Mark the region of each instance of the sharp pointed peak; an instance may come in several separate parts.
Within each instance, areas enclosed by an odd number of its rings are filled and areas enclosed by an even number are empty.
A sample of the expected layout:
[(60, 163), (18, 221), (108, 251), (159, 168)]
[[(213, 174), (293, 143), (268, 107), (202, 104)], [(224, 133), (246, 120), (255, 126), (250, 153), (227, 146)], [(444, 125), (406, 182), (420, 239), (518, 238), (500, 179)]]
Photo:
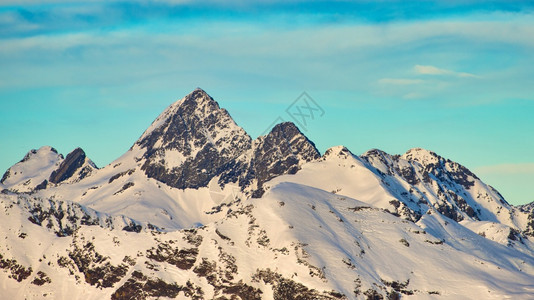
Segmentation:
[(71, 151), (68, 155), (70, 155), (74, 153), (83, 153), (85, 156), (85, 152), (81, 147), (77, 147)]
[(198, 87), (194, 89), (190, 94), (197, 92), (198, 93), (202, 93), (208, 95), (206, 91), (200, 87)]
[(266, 135), (261, 138), (267, 138), (267, 139), (276, 137), (281, 136), (289, 140), (292, 140), (296, 138), (300, 137), (304, 138), (307, 142), (313, 146), (317, 153), (319, 153), (315, 146), (315, 144), (310, 140), (302, 132), (293, 122), (288, 121), (276, 124), (267, 135)]
[(198, 96), (204, 97), (208, 96), (207, 97), (211, 98), (211, 96), (203, 89), (199, 87), (196, 88), (185, 97), (192, 97), (190, 96), (196, 97), (200, 97)]
[(184, 101), (177, 101), (179, 102), (195, 101), (197, 104), (204, 102), (211, 102), (217, 104), (217, 108), (218, 106), (217, 102), (206, 92), (206, 91), (201, 88), (197, 87), (196, 89), (191, 92), (182, 99)]
[(276, 124), (272, 129), (270, 132), (271, 133), (280, 131), (287, 132), (297, 132), (301, 134), (303, 134), (302, 133), (296, 125), (292, 122), (287, 121), (289, 122), (284, 122)]
[(68, 154), (66, 157), (67, 158), (77, 156), (81, 156), (85, 157), (86, 155), (85, 151), (80, 147), (77, 147), (69, 153)]
[(221, 112), (231, 118), (226, 110), (221, 108), (215, 100), (201, 88), (197, 88), (184, 97), (168, 106), (153, 122), (149, 128), (147, 129), (136, 143), (137, 144), (139, 143), (149, 135), (157, 128), (166, 123), (167, 120), (176, 116), (177, 114), (190, 116), (194, 115), (199, 116), (202, 118), (214, 113)]

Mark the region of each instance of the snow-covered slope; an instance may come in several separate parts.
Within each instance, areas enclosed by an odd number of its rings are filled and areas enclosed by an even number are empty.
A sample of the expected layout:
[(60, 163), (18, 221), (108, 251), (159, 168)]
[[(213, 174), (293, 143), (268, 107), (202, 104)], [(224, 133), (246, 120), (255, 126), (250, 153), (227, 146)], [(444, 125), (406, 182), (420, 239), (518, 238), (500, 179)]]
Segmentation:
[(138, 299), (161, 298), (224, 299), (424, 299), (438, 297), (446, 299), (531, 299), (534, 294), (534, 205), (515, 207), (508, 204), (496, 190), (485, 184), (467, 168), (427, 150), (415, 148), (402, 155), (392, 155), (373, 148), (359, 157), (343, 146), (332, 147), (321, 157), (313, 143), (292, 123), (277, 124), (268, 135), (252, 140), (204, 90), (197, 89), (165, 110), (123, 156), (99, 170), (80, 148), (64, 157), (50, 147), (33, 150), (20, 162), (7, 171), (0, 184), (0, 231), (5, 238), (0, 245), (0, 294), (8, 299)]
[(219, 107), (218, 103), (203, 90), (197, 89), (167, 108), (142, 135), (129, 151), (107, 166), (94, 172), (83, 180), (69, 184), (49, 185), (49, 188), (36, 192), (43, 197), (78, 202), (92, 209), (111, 214), (123, 214), (137, 220), (150, 223), (167, 230), (200, 226), (222, 218), (239, 195), (261, 195), (263, 183), (279, 175), (297, 172), (304, 163), (319, 157), (319, 153), (313, 144), (291, 123), (285, 123), (275, 126), (270, 133), (253, 141), (243, 129), (235, 124), (226, 110)]
[(45, 189), (49, 184), (56, 185), (60, 183), (71, 183), (79, 181), (92, 173), (98, 167), (87, 157), (82, 149), (78, 148), (69, 153), (65, 159), (62, 154), (58, 154), (57, 150), (49, 146), (44, 146), (36, 150), (34, 149), (28, 152), (22, 160), (7, 170), (2, 177), (1, 182), (4, 188), (16, 192), (31, 192), (35, 190)]
[(34, 149), (28, 152), (21, 161), (8, 169), (4, 174), (1, 181), (5, 188), (21, 192), (27, 192), (31, 191), (48, 179), (50, 175), (59, 165), (63, 159), (62, 155), (58, 153), (56, 149), (48, 146), (44, 146), (36, 150)]
[(242, 299), (346, 299), (378, 297), (429, 298), (439, 296), (443, 299), (501, 299), (505, 298), (528, 299), (534, 291), (534, 259), (530, 256), (488, 240), (437, 214), (424, 215), (420, 226), (357, 200), (300, 184), (281, 183), (274, 186), (262, 197), (241, 205), (223, 219), (201, 228), (163, 233), (142, 231), (138, 233), (92, 226), (81, 226), (73, 235), (59, 238), (43, 227), (25, 222), (26, 213), (8, 201), (2, 200), (1, 233), (8, 238), (0, 247), (4, 269), (0, 274), (3, 295), (12, 299), (49, 297), (53, 299), (143, 299), (153, 297), (208, 299), (238, 297)]
[(427, 213), (438, 213), (457, 222), (479, 234), (505, 245), (513, 245), (523, 248), (534, 249), (532, 243), (525, 237), (531, 234), (528, 213), (508, 204), (497, 191), (485, 184), (466, 168), (454, 162), (445, 159), (432, 152), (421, 149), (412, 149), (402, 156), (393, 156), (376, 149), (368, 151), (360, 157), (353, 154), (345, 147), (337, 146), (327, 150), (322, 158), (304, 165), (296, 175), (286, 175), (273, 179), (267, 186), (289, 181), (312, 186), (340, 195), (348, 196), (386, 210), (407, 220), (417, 222)]
[[(421, 215), (430, 211), (437, 211), (443, 215), (469, 227), (475, 222), (481, 221), (491, 225), (484, 228), (492, 228), (496, 230), (488, 230), (476, 231), (493, 240), (499, 240), (505, 244), (514, 243), (524, 244), (520, 232), (527, 233), (528, 222), (526, 214), (520, 210), (508, 204), (502, 196), (492, 187), (484, 183), (474, 174), (465, 167), (425, 149), (416, 148), (410, 150), (401, 156), (393, 156), (378, 150), (369, 151), (361, 157), (376, 169), (391, 192), (401, 201), (401, 205), (410, 206), (410, 211), (405, 210), (405, 214)], [(501, 239), (504, 232), (509, 238)], [(415, 202), (417, 205), (416, 209), (411, 208)]]

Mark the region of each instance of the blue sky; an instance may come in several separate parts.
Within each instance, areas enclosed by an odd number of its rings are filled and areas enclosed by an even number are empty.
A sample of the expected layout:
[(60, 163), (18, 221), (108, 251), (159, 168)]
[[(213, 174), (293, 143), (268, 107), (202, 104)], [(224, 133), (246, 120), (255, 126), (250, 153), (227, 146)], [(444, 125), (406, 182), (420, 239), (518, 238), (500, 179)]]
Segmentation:
[(305, 90), (324, 110), (324, 115), (309, 121), (303, 131), (323, 151), (331, 146), (342, 144), (358, 155), (374, 147), (395, 154), (416, 147), (423, 147), (465, 165), (502, 193), (509, 202), (517, 204), (533, 201), (534, 163), (534, 6), (533, 1), (329, 1), (194, 1), (167, 0), (153, 1), (124, 1), (4, 0), (0, 5), (0, 173), (21, 159), (28, 150), (49, 144), (65, 154), (80, 145), (99, 166), (106, 165), (126, 151), (164, 108), (197, 87), (205, 89), (254, 137), (261, 135), (276, 118), (291, 120), (285, 109)]

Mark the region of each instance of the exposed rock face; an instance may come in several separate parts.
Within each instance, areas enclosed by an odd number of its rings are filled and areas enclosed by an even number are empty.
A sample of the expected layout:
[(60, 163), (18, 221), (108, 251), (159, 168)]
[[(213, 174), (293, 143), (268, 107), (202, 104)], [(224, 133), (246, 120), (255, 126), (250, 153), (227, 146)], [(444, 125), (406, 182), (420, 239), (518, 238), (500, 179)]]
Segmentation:
[[(265, 182), (279, 175), (296, 173), (302, 163), (317, 159), (320, 155), (313, 143), (304, 136), (294, 124), (289, 122), (276, 125), (268, 135), (260, 137), (254, 142), (242, 128), (237, 125), (226, 110), (220, 107), (218, 103), (202, 89), (196, 89), (191, 93), (168, 107), (151, 125), (131, 148), (139, 153), (136, 159), (147, 176), (173, 187), (181, 189), (206, 187), (212, 179), (217, 177), (218, 182), (221, 187), (229, 183), (236, 184), (243, 190), (259, 190)], [(32, 180), (36, 182), (27, 191), (42, 189), (62, 183), (80, 180), (92, 173), (96, 167), (86, 156), (85, 152), (78, 147), (64, 158), (51, 147), (50, 151), (59, 157), (50, 168), (50, 175)], [(24, 163), (37, 154), (38, 150), (31, 150), (20, 163)], [(10, 169), (3, 176), (2, 183), (10, 177)], [(135, 169), (127, 174), (131, 175)]]
[(66, 158), (62, 162), (57, 170), (53, 171), (49, 178), (49, 182), (57, 184), (65, 180), (70, 178), (74, 175), (76, 171), (82, 167), (85, 162), (86, 156), (85, 152), (81, 148), (77, 148), (68, 154)]
[[(400, 155), (391, 155), (379, 150), (370, 150), (359, 158), (343, 146), (331, 147), (321, 159), (316, 148), (292, 123), (277, 124), (269, 134), (253, 141), (210, 96), (200, 89), (166, 109), (125, 156), (82, 181), (95, 167), (80, 148), (76, 149), (65, 158), (50, 147), (32, 150), (3, 176), (0, 195), (0, 276), (4, 276), (0, 289), (3, 298), (16, 299), (23, 295), (34, 300), (46, 297), (80, 299), (141, 299), (164, 298), (219, 299), (398, 299), (406, 295), (421, 298), (462, 294), (466, 298), (513, 297), (517, 299), (532, 299), (530, 287), (534, 281), (534, 203), (516, 208), (507, 204), (499, 193), (482, 182), (466, 168), (429, 151), (417, 148)], [(242, 190), (219, 198), (213, 197), (213, 183), (238, 185)], [(161, 183), (180, 188), (196, 188), (208, 185), (210, 189), (177, 191)], [(295, 174), (274, 180), (278, 175)]]
[[(249, 164), (249, 168), (245, 177), (240, 183), (243, 187), (249, 185), (252, 178), (257, 180), (256, 190), (261, 191), (263, 183), (277, 176), (285, 174), (293, 174), (298, 171), (302, 163), (320, 158), (320, 154), (313, 143), (305, 137), (295, 125), (291, 122), (287, 122), (276, 125), (268, 135), (259, 138), (255, 141), (254, 146), (253, 154)], [(262, 195), (260, 191), (256, 196)]]
[(122, 216), (116, 217), (110, 216), (100, 212), (97, 212), (78, 203), (66, 201), (60, 201), (52, 199), (44, 199), (27, 194), (17, 194), (9, 195), (2, 196), (6, 199), (10, 199), (17, 202), (24, 210), (29, 212), (28, 220), (33, 224), (45, 227), (49, 230), (53, 232), (59, 237), (69, 236), (82, 226), (100, 226), (111, 229), (114, 228), (121, 228), (126, 231), (134, 231), (138, 232), (147, 228), (151, 230), (158, 229), (154, 225), (148, 224), (143, 224), (127, 217)]
[(223, 186), (228, 183), (237, 183), (243, 190), (255, 182), (259, 189), (265, 181), (282, 174), (295, 173), (302, 163), (318, 158), (320, 155), (313, 143), (306, 138), (292, 122), (278, 124), (267, 136), (261, 137), (253, 142), (248, 134), (234, 122), (226, 110), (219, 107), (218, 103), (201, 89), (197, 89), (165, 110), (153, 123), (134, 146), (144, 150), (142, 168), (148, 177), (156, 179), (170, 186), (182, 189), (205, 187), (215, 177), (219, 176), (219, 184)]
[[(400, 182), (400, 184), (409, 187), (399, 195), (405, 204), (417, 203), (417, 209), (406, 210), (406, 213), (418, 216), (432, 207), (445, 216), (456, 221), (461, 221), (467, 218), (475, 220), (488, 220), (495, 221), (494, 216), (490, 216), (491, 212), (485, 210), (471, 194), (473, 187), (477, 184), (485, 186), (478, 177), (465, 167), (457, 163), (442, 157), (431, 151), (419, 148), (408, 150), (404, 155), (390, 155), (380, 150), (374, 149), (367, 152), (360, 157), (366, 161), (382, 176), (384, 181)], [(509, 206), (500, 194), (492, 192), (495, 191), (489, 187), (488, 193), (476, 196), (486, 198), (488, 202), (493, 201), (496, 206)]]
[(433, 152), (419, 148), (415, 148), (410, 150), (403, 155), (402, 158), (412, 162), (417, 162), (424, 168), (423, 177), (427, 183), (429, 182), (431, 176), (443, 181), (454, 182), (468, 189), (474, 185), (474, 180), (479, 178), (465, 167), (457, 163), (442, 157)]
[(522, 212), (526, 213), (527, 215), (527, 225), (525, 230), (525, 234), (529, 236), (534, 237), (534, 200), (533, 202), (523, 205), (519, 206), (518, 209)]
[(197, 89), (183, 99), (169, 107), (153, 124), (135, 145), (145, 150), (144, 155), (145, 161), (142, 168), (148, 176), (174, 187), (182, 189), (206, 186), (212, 178), (227, 170), (236, 158), (251, 147), (251, 139), (245, 131), (236, 125), (226, 110), (220, 108), (218, 104), (207, 94), (202, 89)]
[(81, 148), (77, 148), (68, 154), (66, 158), (55, 149), (49, 146), (43, 146), (37, 150), (33, 149), (29, 151), (21, 161), (7, 170), (3, 176), (1, 182), (9, 190), (15, 192), (33, 192), (38, 190), (42, 190), (60, 183), (69, 182), (75, 182), (80, 180), (91, 174), (98, 167), (89, 159)]

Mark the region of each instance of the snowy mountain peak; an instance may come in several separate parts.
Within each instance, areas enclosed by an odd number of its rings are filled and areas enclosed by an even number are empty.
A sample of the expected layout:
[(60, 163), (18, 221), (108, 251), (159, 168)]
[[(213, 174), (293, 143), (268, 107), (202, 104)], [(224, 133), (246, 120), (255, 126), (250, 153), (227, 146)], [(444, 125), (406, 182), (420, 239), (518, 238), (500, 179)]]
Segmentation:
[(40, 186), (47, 179), (51, 172), (57, 168), (63, 159), (62, 155), (58, 154), (57, 150), (49, 146), (43, 146), (37, 150), (33, 149), (28, 152), (21, 161), (8, 169), (2, 177), (1, 182), (5, 187), (7, 189), (19, 192), (29, 192)]
[(373, 148), (375, 149), (371, 149), (362, 154), (361, 157), (367, 160), (381, 160), (379, 161), (391, 160), (393, 156), (379, 149)]
[(302, 134), (296, 125), (292, 122), (284, 122), (277, 124), (274, 126), (269, 134), (278, 134), (279, 132), (283, 132), (284, 134), (293, 136), (297, 135)]
[(54, 148), (50, 146), (43, 146), (38, 149), (33, 149), (29, 151), (28, 152), (20, 162), (24, 162), (28, 161), (32, 159), (41, 159), (45, 157), (56, 157), (54, 156), (62, 157), (62, 155), (57, 153), (59, 152)]
[(277, 145), (288, 149), (280, 151), (284, 152), (291, 153), (300, 157), (306, 162), (317, 158), (321, 155), (316, 148), (314, 143), (307, 138), (298, 128), (293, 122), (284, 122), (274, 126), (270, 133), (263, 139), (263, 143), (269, 145)]
[(285, 174), (295, 174), (303, 164), (319, 158), (320, 154), (313, 143), (305, 136), (301, 132), (296, 125), (290, 122), (286, 122), (275, 125), (270, 133), (265, 136), (260, 137), (254, 142), (253, 149), (253, 154), (249, 161), (250, 166), (246, 176), (242, 181), (244, 185), (249, 185), (251, 180), (255, 179), (257, 183), (256, 186), (257, 190), (254, 196), (259, 197), (263, 192), (262, 185), (267, 181), (277, 176)]
[(452, 180), (466, 188), (470, 187), (474, 184), (474, 180), (479, 180), (479, 178), (466, 167), (458, 163), (442, 157), (434, 152), (425, 149), (415, 148), (410, 150), (400, 157), (400, 158), (410, 162), (418, 162), (427, 172), (434, 173), (435, 176), (439, 178), (444, 174), (448, 174)]
[(401, 158), (410, 161), (416, 161), (420, 163), (421, 165), (425, 166), (431, 164), (436, 164), (443, 158), (432, 151), (420, 148), (414, 148), (409, 150), (406, 153), (401, 156)]
[[(174, 115), (186, 111), (190, 114), (207, 116), (214, 111), (220, 109), (219, 104), (201, 88), (197, 88), (183, 98), (173, 103), (164, 110), (153, 122), (149, 128), (145, 131), (136, 144), (142, 144), (145, 139), (155, 130), (166, 125), (166, 121)], [(182, 108), (180, 112), (180, 107)]]
[(73, 177), (78, 172), (77, 180), (80, 180), (84, 178), (92, 172), (92, 170), (97, 168), (95, 164), (89, 159), (87, 157), (84, 151), (80, 148), (77, 148), (70, 153), (69, 153), (56, 170), (54, 170), (50, 176), (49, 181), (51, 183), (57, 184), (65, 181)]
[(258, 138), (253, 144), (249, 135), (235, 123), (227, 111), (219, 107), (218, 103), (203, 90), (197, 89), (165, 110), (139, 140), (133, 148), (142, 153), (142, 168), (146, 175), (170, 186), (181, 189), (205, 187), (215, 176), (221, 176), (219, 182), (221, 186), (229, 182), (238, 183), (243, 189), (255, 179), (258, 187), (265, 181), (277, 175), (296, 172), (302, 163), (317, 159), (320, 155), (314, 144), (302, 134), (295, 124), (287, 122), (276, 125), (268, 135)]
[(44, 146), (37, 150), (31, 149), (22, 160), (7, 170), (1, 181), (5, 188), (14, 192), (30, 192), (47, 188), (51, 184), (69, 183), (76, 182), (90, 175), (93, 171), (97, 169), (96, 165), (89, 159), (81, 148), (77, 148), (67, 155), (65, 159), (63, 155), (58, 153), (57, 150), (49, 146)]
[(340, 146), (335, 146), (330, 148), (326, 150), (323, 156), (324, 159), (335, 158), (343, 158), (343, 159), (354, 156), (353, 155), (353, 153), (347, 148), (345, 146), (339, 145)]
[(220, 108), (217, 102), (201, 88), (197, 88), (192, 92), (185, 97), (180, 105), (191, 105), (195, 106), (197, 110), (199, 110), (203, 113), (207, 113), (207, 109), (220, 109)]
[(322, 157), (313, 143), (292, 123), (279, 123), (268, 134), (253, 141), (205, 91), (197, 89), (166, 109), (126, 154), (98, 171), (82, 149), (77, 148), (65, 157), (49, 146), (30, 151), (23, 160), (9, 169), (1, 180), (0, 207), (0, 292), (3, 298), (110, 299), (190, 298), (195, 299), (423, 299), (441, 297), (445, 299), (532, 299), (534, 276), (534, 203), (517, 208), (506, 203), (498, 192), (485, 184), (466, 168), (431, 151), (415, 147), (402, 155), (391, 155), (375, 148), (357, 157), (344, 146), (330, 147)]
[(148, 177), (156, 179), (173, 187), (182, 189), (206, 186), (212, 178), (220, 173), (228, 162), (234, 160), (251, 147), (251, 138), (243, 129), (236, 124), (226, 110), (220, 108), (217, 102), (201, 89), (196, 89), (179, 101), (170, 106), (153, 122), (151, 126), (136, 143), (132, 149), (142, 152), (139, 158), (144, 160), (142, 167)]

